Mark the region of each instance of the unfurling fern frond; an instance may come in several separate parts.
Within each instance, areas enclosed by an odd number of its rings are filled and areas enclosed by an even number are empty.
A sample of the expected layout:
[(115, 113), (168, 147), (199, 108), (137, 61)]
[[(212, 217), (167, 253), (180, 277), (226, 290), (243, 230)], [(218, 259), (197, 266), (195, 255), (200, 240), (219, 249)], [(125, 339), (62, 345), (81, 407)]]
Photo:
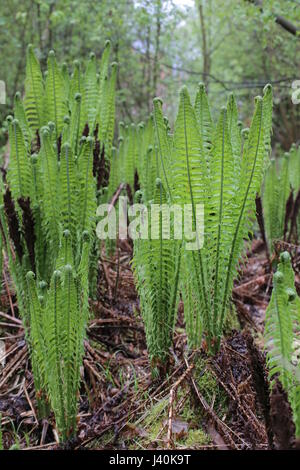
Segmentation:
[(280, 226), (282, 228), (283, 214), (279, 214), (278, 210), (279, 190), (279, 179), (277, 175), (276, 164), (275, 159), (272, 159), (268, 168), (266, 174), (264, 182), (263, 203), (263, 208), (264, 220), (266, 232), (268, 243), (270, 249), (272, 246), (272, 241), (276, 239), (281, 237), (282, 231), (280, 231)]
[(197, 92), (194, 106), (200, 135), (200, 141), (202, 146), (202, 151), (209, 159), (209, 152), (212, 146), (213, 130), (213, 124), (212, 120), (208, 101), (206, 93), (204, 84), (200, 82)]

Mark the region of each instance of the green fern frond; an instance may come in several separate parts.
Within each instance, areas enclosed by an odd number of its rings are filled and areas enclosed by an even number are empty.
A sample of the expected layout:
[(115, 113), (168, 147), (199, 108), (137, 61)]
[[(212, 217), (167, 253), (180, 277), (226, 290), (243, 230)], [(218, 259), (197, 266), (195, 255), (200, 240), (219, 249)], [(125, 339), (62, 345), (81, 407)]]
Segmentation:
[(159, 174), (165, 183), (167, 190), (169, 198), (172, 198), (172, 194), (170, 185), (170, 181), (172, 181), (171, 168), (171, 154), (170, 143), (167, 134), (167, 130), (164, 121), (162, 111), (162, 102), (160, 98), (155, 98), (153, 101), (154, 108), (153, 117), (155, 126), (156, 138), (156, 144), (158, 149), (159, 161), (159, 166), (161, 170)]
[[(8, 117), (11, 155), (8, 170), (8, 180), (13, 200), (7, 199), (6, 204), (16, 207), (17, 211), (4, 212), (2, 180), (0, 184), (0, 209), (1, 233), (0, 239), (7, 253), (11, 277), (15, 285), (19, 311), (23, 321), (31, 358), (40, 416), (48, 416), (48, 403), (54, 412), (60, 439), (65, 440), (76, 432), (77, 401), (80, 378), (80, 368), (84, 351), (84, 340), (89, 308), (89, 282), (93, 274), (92, 265), (98, 266), (98, 241), (94, 238), (97, 187), (93, 172), (95, 143), (93, 137), (81, 137), (98, 129), (100, 109), (105, 111), (106, 154), (109, 158), (113, 136), (115, 113), (114, 103), (115, 95), (116, 67), (112, 66), (112, 75), (108, 77), (109, 44), (107, 44), (102, 60), (100, 80), (97, 74), (95, 61), (92, 57), (86, 73), (82, 72), (79, 63), (75, 61), (73, 74), (70, 80), (66, 64), (61, 68), (57, 65), (53, 51), (49, 53), (45, 88), (39, 64), (33, 52), (32, 46), (28, 47), (25, 92), (25, 111), (19, 92), (15, 97), (15, 119)], [(13, 248), (13, 240), (8, 239), (13, 232), (8, 230), (7, 222), (12, 213), (17, 220), (15, 224), (20, 235), (20, 253), (16, 258)], [(28, 273), (29, 259), (36, 274)], [(29, 233), (34, 241), (34, 249), (28, 242)], [(27, 220), (23, 217), (27, 209)], [(99, 99), (102, 90), (104, 95)]]
[(23, 103), (21, 99), (21, 95), (18, 91), (15, 95), (14, 104), (14, 116), (18, 121), (22, 130), (27, 149), (30, 150), (31, 143), (32, 137), (32, 133), (28, 123)]
[(35, 132), (43, 126), (46, 122), (44, 103), (44, 84), (39, 62), (36, 57), (33, 50), (33, 46), (29, 45), (27, 49), (26, 64), (25, 93), (25, 109), (26, 115), (29, 125), (33, 132)]
[(79, 218), (79, 232), (81, 233), (86, 229), (90, 234), (93, 227), (94, 227), (96, 210), (96, 202), (95, 183), (93, 175), (93, 156), (94, 140), (92, 137), (88, 137), (84, 142), (82, 148), (79, 158), (79, 173), (80, 177), (79, 200), (80, 207)]
[(79, 146), (79, 140), (81, 128), (82, 103), (82, 98), (80, 93), (76, 93), (74, 97), (74, 101), (72, 106), (72, 117), (70, 125), (70, 141), (72, 150), (76, 156), (77, 154), (78, 156)]
[(90, 56), (86, 71), (84, 85), (84, 92), (83, 96), (85, 113), (85, 119), (88, 123), (91, 131), (94, 129), (97, 110), (98, 98), (97, 70), (96, 63), (96, 58), (94, 53), (91, 53)]
[[(179, 262), (175, 257), (176, 250), (174, 245), (175, 241), (167, 239), (169, 221), (167, 212), (164, 211), (162, 205), (166, 205), (167, 199), (161, 180), (157, 180), (154, 202), (161, 209), (157, 217), (151, 217), (149, 230), (152, 234), (152, 238), (148, 239), (136, 239), (134, 245), (134, 251), (133, 266), (138, 290), (140, 297), (141, 309), (145, 325), (148, 348), (153, 367), (158, 366), (162, 367), (167, 358), (169, 348), (171, 344), (175, 318)], [(153, 237), (154, 232), (158, 237)], [(143, 215), (147, 218), (147, 213)], [(176, 285), (174, 293), (174, 284)]]
[(72, 238), (74, 244), (76, 240), (76, 228), (78, 213), (77, 186), (76, 169), (74, 156), (71, 147), (67, 142), (62, 147), (60, 159), (59, 184), (59, 192), (60, 190), (59, 199), (59, 211), (61, 227), (70, 231)]
[(24, 136), (18, 120), (16, 119), (12, 120), (8, 119), (8, 123), (10, 146), (10, 165), (8, 171), (8, 180), (15, 202), (19, 198), (29, 196), (31, 191), (31, 173), (30, 162)]
[[(172, 169), (173, 181), (173, 195), (172, 199), (175, 204), (180, 204), (183, 208), (185, 204), (191, 204), (192, 209), (193, 227), (196, 221), (196, 204), (206, 204), (207, 200), (206, 195), (206, 184), (207, 178), (205, 157), (201, 156), (199, 142), (200, 138), (198, 130), (198, 126), (194, 110), (191, 104), (187, 89), (183, 87), (180, 93), (180, 100), (178, 113), (175, 124), (174, 139), (174, 153)], [(209, 335), (211, 335), (211, 319), (208, 292), (205, 257), (205, 252), (200, 249), (189, 253), (190, 263), (194, 266), (198, 287), (199, 302), (208, 330)]]
[(242, 163), (240, 184), (234, 201), (232, 215), (232, 227), (233, 229), (226, 262), (227, 265), (225, 278), (222, 284), (221, 296), (222, 300), (219, 327), (219, 331), (218, 344), (220, 344), (226, 310), (233, 284), (237, 271), (237, 264), (243, 249), (244, 240), (248, 235), (249, 212), (253, 214), (255, 198), (261, 187), (265, 162), (268, 157), (266, 153), (266, 141), (265, 132), (269, 131), (264, 126), (264, 112), (269, 113), (269, 93), (262, 98), (258, 96), (256, 99), (255, 110), (251, 125)]
[(61, 71), (58, 66), (56, 60), (54, 51), (50, 51), (48, 57), (48, 73), (46, 78), (45, 89), (46, 104), (47, 112), (47, 116), (48, 120), (53, 121), (55, 125), (55, 139), (57, 140), (61, 133), (63, 126), (64, 122), (64, 118), (68, 113), (65, 84)]
[(100, 69), (99, 92), (99, 106), (97, 110), (98, 119), (100, 124), (100, 132), (99, 136), (101, 141), (104, 141), (105, 124), (107, 121), (108, 112), (107, 109), (107, 102), (108, 94), (107, 96), (108, 86), (108, 75), (110, 52), (111, 48), (111, 44), (109, 40), (106, 40), (105, 47), (101, 58)]
[(63, 295), (62, 276), (61, 271), (55, 271), (52, 276), (50, 288), (45, 308), (46, 328), (47, 333), (46, 337), (47, 351), (47, 364), (48, 386), (51, 403), (54, 411), (58, 427), (62, 435), (62, 439), (65, 440), (67, 436), (67, 428), (64, 399), (65, 399), (64, 390), (64, 384), (62, 381), (63, 353), (61, 345), (63, 332), (62, 327), (64, 323), (63, 315), (64, 311), (63, 305), (65, 300)]
[(117, 72), (118, 64), (113, 62), (111, 66), (112, 70), (110, 78), (108, 83), (107, 94), (107, 102), (105, 106), (106, 112), (105, 119), (101, 122), (100, 120), (102, 138), (105, 145), (106, 154), (108, 159), (110, 159), (111, 153), (111, 149), (114, 131), (115, 113), (115, 102), (116, 88)]
[(30, 332), (30, 342), (31, 358), (34, 375), (35, 388), (36, 390), (39, 413), (39, 417), (46, 417), (47, 410), (45, 407), (46, 397), (44, 396), (46, 385), (47, 353), (45, 337), (48, 334), (44, 327), (44, 317), (45, 313), (39, 297), (34, 273), (29, 271), (26, 276), (27, 280), (29, 306), (31, 331)]
[(201, 149), (201, 153), (206, 155), (207, 159), (209, 157), (209, 153), (211, 149), (212, 145), (213, 129), (213, 124), (212, 120), (208, 101), (206, 93), (204, 84), (200, 82), (197, 92), (194, 105), (198, 126), (200, 137), (200, 142), (203, 147)]
[(228, 122), (228, 129), (230, 137), (231, 144), (234, 161), (234, 166), (237, 183), (239, 180), (241, 165), (241, 132), (238, 123), (238, 113), (237, 106), (235, 98), (232, 93), (229, 97), (227, 106)]
[(61, 69), (61, 74), (63, 78), (65, 90), (66, 90), (66, 95), (69, 101), (70, 85), (70, 77), (67, 64), (65, 63), (63, 63)]
[(231, 234), (229, 228), (232, 221), (232, 200), (234, 196), (235, 178), (235, 168), (228, 125), (226, 108), (222, 108), (214, 139), (214, 144), (212, 150), (212, 157), (210, 163), (211, 193), (209, 203), (209, 214), (207, 222), (207, 230), (210, 236), (209, 246), (212, 246), (210, 260), (213, 267), (213, 273), (211, 274), (214, 280), (213, 302), (213, 315), (214, 335), (217, 336), (218, 332), (218, 328), (217, 324), (222, 292), (220, 287), (226, 275), (227, 266), (225, 262), (231, 242)]
[(273, 99), (273, 94), (272, 87), (269, 83), (264, 87), (263, 94), (264, 99), (263, 102), (263, 120), (264, 132), (265, 154), (266, 155), (265, 162), (266, 166), (268, 162), (268, 157), (271, 152), (271, 145), (272, 125), (272, 121)]
[(263, 210), (265, 227), (269, 248), (272, 249), (272, 244), (273, 240), (281, 237), (282, 233), (281, 229), (283, 224), (283, 214), (278, 212), (279, 190), (279, 179), (277, 175), (276, 164), (275, 159), (272, 159), (268, 168), (266, 174), (264, 182), (263, 203)]
[(289, 181), (291, 186), (294, 191), (295, 196), (300, 188), (300, 146), (292, 145), (292, 146), (289, 153)]
[(51, 144), (49, 128), (45, 127), (41, 131), (41, 163), (43, 187), (43, 214), (44, 212), (43, 224), (49, 243), (52, 247), (53, 252), (54, 254), (57, 247), (58, 247), (59, 237), (59, 216), (58, 185), (58, 171), (57, 158)]
[(103, 98), (104, 90), (105, 83), (108, 77), (109, 58), (110, 58), (111, 43), (108, 39), (105, 44), (105, 46), (101, 59), (100, 68), (100, 72), (99, 93), (99, 98), (100, 102), (101, 102)]
[(293, 166), (294, 162), (290, 157), (290, 155), (286, 153), (277, 160), (278, 166), (278, 170), (276, 167), (276, 163), (275, 159), (272, 159), (265, 176), (263, 196), (263, 209), (266, 232), (269, 247), (272, 252), (274, 248), (272, 243), (277, 239), (283, 239), (285, 230), (290, 228), (285, 226), (287, 221), (286, 216), (287, 204), (293, 189), (295, 199), (299, 188), (294, 188), (293, 184), (296, 182), (297, 175), (291, 179), (292, 167), (296, 172), (298, 168)]
[(72, 242), (71, 232), (67, 229), (63, 231), (60, 243), (60, 246), (56, 262), (56, 270), (62, 271), (60, 270), (62, 270), (64, 266), (69, 265), (74, 266), (74, 260)]

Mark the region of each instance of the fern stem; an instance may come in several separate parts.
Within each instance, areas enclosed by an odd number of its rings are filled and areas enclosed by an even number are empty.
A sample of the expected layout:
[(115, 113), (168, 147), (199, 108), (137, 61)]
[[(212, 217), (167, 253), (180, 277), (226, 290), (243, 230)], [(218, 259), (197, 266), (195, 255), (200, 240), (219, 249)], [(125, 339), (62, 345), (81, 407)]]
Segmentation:
[(40, 115), (37, 103), (38, 103), (37, 94), (36, 94), (34, 77), (32, 68), (32, 64), (31, 60), (28, 60), (29, 66), (30, 66), (31, 82), (34, 95), (34, 99), (36, 104), (36, 110), (38, 117), (38, 127), (40, 128), (42, 124), (42, 120)]

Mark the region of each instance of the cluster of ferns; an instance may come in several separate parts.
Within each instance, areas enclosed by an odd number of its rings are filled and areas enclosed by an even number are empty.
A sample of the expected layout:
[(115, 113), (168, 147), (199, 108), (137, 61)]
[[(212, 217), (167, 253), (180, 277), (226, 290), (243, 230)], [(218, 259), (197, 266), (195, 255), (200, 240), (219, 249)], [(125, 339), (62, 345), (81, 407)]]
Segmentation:
[[(272, 90), (270, 84), (265, 87), (263, 95), (255, 98), (254, 110), (250, 128), (242, 129), (234, 96), (229, 96), (227, 106), (222, 108), (217, 121), (213, 120), (204, 86), (200, 83), (193, 105), (186, 86), (180, 91), (179, 106), (173, 131), (171, 131), (168, 119), (163, 115), (161, 98), (154, 98), (153, 113), (145, 124), (126, 126), (121, 124), (118, 150), (114, 152), (111, 164), (111, 184), (128, 183), (135, 191), (135, 202), (143, 203), (144, 210), (149, 214), (152, 204), (163, 204), (171, 209), (175, 205), (182, 208), (182, 215), (187, 204), (190, 208), (193, 228), (197, 225), (197, 208), (203, 206), (202, 220), (204, 224), (201, 242), (192, 249), (186, 249), (190, 241), (182, 230), (182, 237), (178, 236), (178, 222), (163, 209), (157, 219), (148, 221), (148, 235), (142, 235), (134, 240), (133, 266), (142, 314), (144, 320), (149, 353), (154, 369), (166, 366), (177, 315), (179, 297), (183, 299), (185, 323), (190, 347), (199, 347), (204, 339), (209, 352), (214, 352), (219, 348), (229, 307), (230, 297), (239, 262), (242, 256), (253, 222), (256, 195), (260, 190), (265, 170), (269, 162), (272, 115)], [(150, 238), (153, 228), (159, 236)]]
[(47, 71), (43, 74), (32, 46), (28, 46), (24, 100), (18, 92), (15, 97), (14, 116), (7, 117), (9, 133), (10, 157), (7, 173), (1, 182), (0, 221), (2, 245), (8, 259), (9, 268), (16, 290), (19, 312), (23, 322), (30, 352), (39, 414), (41, 418), (49, 415), (50, 410), (54, 412), (59, 438), (63, 441), (75, 434), (80, 371), (84, 349), (84, 341), (88, 316), (88, 300), (94, 293), (99, 247), (95, 233), (97, 204), (104, 196), (112, 146), (115, 116), (115, 92), (117, 64), (109, 64), (110, 45), (108, 41), (102, 54), (99, 73), (96, 57), (92, 53), (84, 68), (77, 60), (70, 75), (66, 65), (58, 66), (53, 50), (48, 54)]
[[(193, 104), (186, 87), (180, 90), (178, 110), (173, 130), (163, 112), (163, 103), (158, 97), (153, 100), (153, 112), (147, 121), (138, 125), (119, 123), (117, 148), (113, 146), (117, 65), (109, 63), (110, 45), (107, 41), (102, 55), (99, 72), (95, 55), (91, 54), (84, 68), (75, 60), (71, 75), (66, 65), (58, 66), (54, 52), (49, 53), (47, 71), (43, 74), (32, 46), (28, 47), (24, 99), (18, 92), (15, 97), (14, 115), (7, 118), (9, 132), (10, 158), (8, 169), (1, 182), (0, 221), (1, 243), (16, 290), (19, 312), (24, 324), (32, 365), (39, 415), (44, 418), (53, 410), (60, 439), (65, 440), (75, 434), (80, 376), (90, 299), (95, 293), (100, 243), (96, 236), (97, 205), (110, 200), (120, 185), (148, 222), (133, 242), (133, 269), (146, 333), (147, 345), (153, 371), (166, 371), (180, 299), (183, 303), (185, 325), (190, 349), (204, 345), (211, 354), (219, 349), (229, 308), (232, 287), (253, 226), (256, 196), (260, 191), (266, 169), (263, 199), (263, 209), (269, 246), (276, 238), (296, 239), (299, 228), (299, 150), (295, 147), (279, 162), (280, 178), (274, 162), (270, 162), (272, 115), (272, 90), (269, 84), (254, 101), (254, 109), (250, 127), (243, 130), (234, 96), (230, 94), (227, 104), (213, 121), (204, 85), (200, 84)], [(267, 314), (265, 335), (271, 381), (279, 379), (286, 390), (293, 409), (297, 436), (300, 432), (299, 366), (294, 357), (299, 326), (300, 301), (295, 291), (293, 272), (288, 253), (283, 253), (274, 278), (274, 288)], [(201, 239), (191, 240), (184, 229), (185, 206), (190, 210), (193, 232), (197, 229), (198, 207), (204, 227)], [(156, 219), (149, 217), (154, 204), (160, 207)], [(179, 208), (183, 218), (180, 224), (172, 211)], [(113, 251), (116, 241), (108, 239), (106, 249)]]
[(293, 144), (289, 152), (272, 159), (266, 173), (263, 189), (263, 212), (265, 233), (269, 250), (274, 252), (274, 242), (281, 240), (297, 243), (300, 231), (300, 217), (299, 213), (300, 203), (300, 147)]
[(291, 258), (288, 252), (283, 252), (280, 256), (280, 261), (278, 265), (277, 270), (273, 277), (273, 289), (271, 299), (266, 312), (265, 335), (265, 346), (267, 353), (267, 362), (269, 373), (271, 391), (277, 382), (280, 382), (287, 395), (292, 410), (295, 427), (295, 434), (296, 438), (300, 439), (300, 331), (300, 299), (295, 288), (295, 277), (291, 262)]

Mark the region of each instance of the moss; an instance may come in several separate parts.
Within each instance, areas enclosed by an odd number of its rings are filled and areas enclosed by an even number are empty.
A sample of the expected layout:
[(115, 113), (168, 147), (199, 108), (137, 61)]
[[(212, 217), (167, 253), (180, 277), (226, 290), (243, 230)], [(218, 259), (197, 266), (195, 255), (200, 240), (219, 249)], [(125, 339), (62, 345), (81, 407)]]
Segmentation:
[[(175, 447), (194, 448), (203, 448), (211, 443), (211, 438), (206, 433), (203, 427), (206, 417), (204, 411), (199, 403), (192, 394), (188, 383), (184, 382), (177, 388), (174, 404), (174, 420), (179, 420), (187, 424), (186, 432), (173, 435)], [(169, 395), (152, 404), (138, 420), (133, 424), (145, 432), (145, 435), (132, 439), (128, 444), (130, 449), (145, 448), (157, 441), (158, 447), (164, 447), (164, 443), (167, 435), (167, 427), (169, 404)], [(200, 392), (207, 402), (209, 406), (213, 404), (214, 410), (221, 419), (227, 411), (227, 397), (225, 393), (218, 383), (213, 373), (208, 370), (207, 365), (207, 358), (199, 356), (195, 364), (195, 368), (193, 373), (195, 381)], [(176, 412), (176, 408), (183, 399), (186, 399), (180, 411)], [(162, 429), (163, 430), (158, 440), (157, 437)]]
[[(164, 429), (159, 438), (160, 440), (159, 445), (162, 446), (162, 440), (166, 438), (169, 403), (169, 398), (167, 397), (162, 399), (150, 408), (145, 416), (137, 422), (135, 424), (143, 429), (148, 434), (144, 437), (140, 437), (132, 442), (129, 446), (130, 449), (145, 448), (151, 443), (155, 442), (161, 430)], [(183, 433), (181, 437), (174, 435), (174, 445), (179, 447), (196, 448), (200, 446), (202, 447), (210, 443), (210, 437), (206, 434), (202, 428), (202, 418), (198, 408), (195, 405), (192, 395), (188, 395), (183, 407), (178, 414), (175, 415), (174, 419), (179, 419), (188, 424), (188, 429), (186, 433)], [(176, 394), (176, 399), (174, 403), (174, 408), (176, 408), (176, 404), (184, 397), (186, 397), (188, 392), (186, 387), (179, 387)]]
[(190, 449), (193, 448), (197, 449), (197, 448), (205, 446), (211, 443), (211, 438), (200, 428), (198, 429), (190, 429), (188, 433), (183, 440), (180, 441), (180, 444)]
[(87, 447), (91, 449), (103, 449), (104, 447), (114, 441), (114, 432), (112, 431), (108, 431), (99, 438), (96, 439), (87, 444)]
[[(183, 407), (179, 415), (185, 421), (193, 423), (198, 420), (197, 414), (195, 412), (195, 408), (192, 396), (189, 396), (185, 402)], [(177, 393), (178, 399), (180, 399), (187, 394), (187, 390), (183, 389), (179, 389), (178, 394)]]
[(142, 423), (142, 426), (148, 434), (145, 438), (146, 442), (149, 443), (155, 441), (159, 432), (162, 428), (165, 420), (167, 419), (168, 409), (168, 398), (164, 398), (152, 406)]
[[(215, 377), (212, 372), (207, 369), (207, 360), (201, 356), (195, 364), (194, 376), (198, 389), (201, 394), (205, 399), (210, 407), (213, 403), (214, 410), (221, 419), (226, 412), (227, 410), (227, 397), (225, 391), (219, 385)], [(201, 416), (204, 412), (199, 404)]]
[(168, 400), (167, 398), (163, 398), (151, 407), (151, 408), (143, 421), (144, 425), (146, 428), (148, 427), (158, 420), (165, 411), (168, 407)]

